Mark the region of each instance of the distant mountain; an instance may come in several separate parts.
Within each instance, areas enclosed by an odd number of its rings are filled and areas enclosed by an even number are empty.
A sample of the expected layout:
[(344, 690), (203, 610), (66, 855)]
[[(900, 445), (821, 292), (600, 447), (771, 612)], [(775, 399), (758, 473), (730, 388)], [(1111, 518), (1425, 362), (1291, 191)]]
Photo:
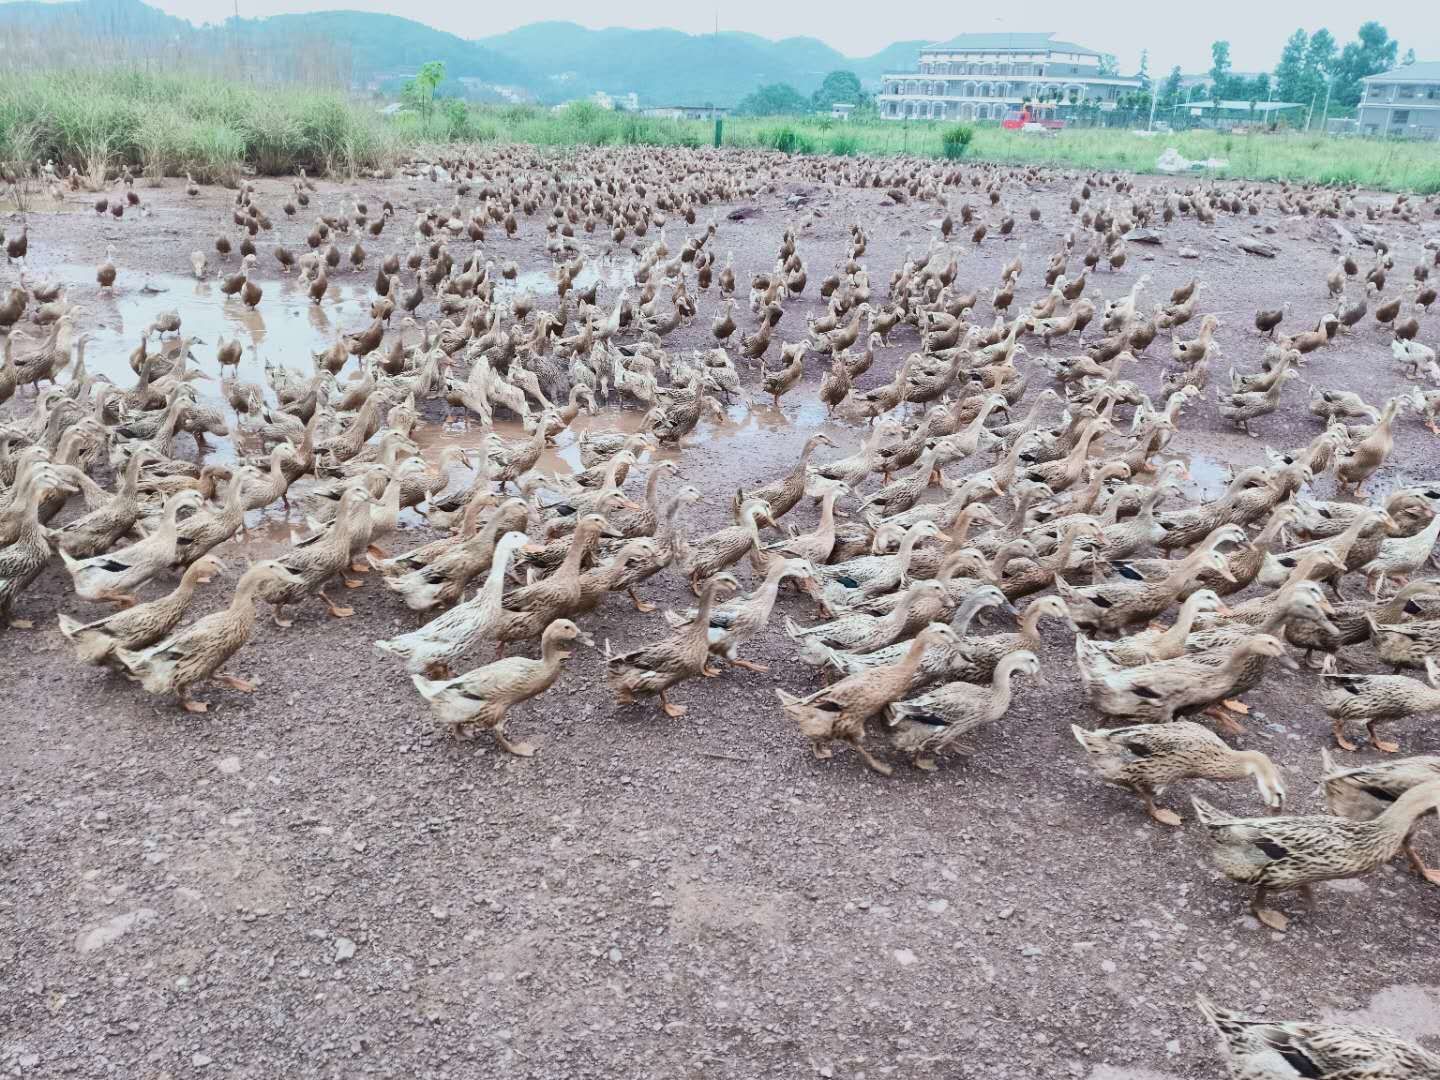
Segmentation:
[(389, 77), (412, 74), (424, 63), (436, 60), (446, 63), (447, 85), (441, 88), (441, 93), (460, 93), (459, 80), (481, 80), (487, 83), (526, 87), (534, 81), (533, 73), (521, 64), (479, 44), (400, 16), (353, 11), (331, 11), (274, 16), (256, 20), (227, 20), (226, 28), (238, 27), (259, 46), (282, 48), (289, 42), (316, 39), (348, 45), (355, 81), (360, 84), (383, 83)]
[[(516, 94), (544, 102), (560, 102), (602, 91), (618, 96), (634, 92), (643, 104), (733, 104), (760, 84), (786, 81), (806, 95), (818, 87), (826, 74), (839, 68), (854, 71), (867, 86), (875, 86), (882, 71), (914, 66), (920, 42), (899, 42), (868, 58), (848, 58), (818, 39), (800, 36), (775, 41), (745, 32), (693, 35), (674, 30), (589, 29), (570, 22), (540, 22), (473, 42), (400, 16), (341, 10), (226, 21), (222, 26), (197, 27), (137, 0), (64, 0), (55, 4), (25, 0), (0, 4), (0, 39), (26, 33), (43, 42), (52, 30), (94, 39), (109, 52), (125, 46), (183, 48), (217, 54), (241, 42), (247, 59), (287, 78), (318, 68), (346, 73), (357, 87), (393, 89), (425, 61), (442, 60), (448, 77), (440, 92), (485, 97)], [(308, 53), (324, 53), (324, 64), (307, 65)]]
[(729, 32), (696, 36), (673, 30), (587, 29), (570, 22), (542, 22), (480, 40), (479, 45), (528, 67), (541, 81), (541, 96), (568, 98), (599, 90), (618, 95), (633, 92), (647, 104), (732, 104), (759, 84), (786, 81), (807, 93), (817, 88), (827, 72), (849, 65), (842, 54), (814, 38), (797, 37), (774, 41), (750, 34)]

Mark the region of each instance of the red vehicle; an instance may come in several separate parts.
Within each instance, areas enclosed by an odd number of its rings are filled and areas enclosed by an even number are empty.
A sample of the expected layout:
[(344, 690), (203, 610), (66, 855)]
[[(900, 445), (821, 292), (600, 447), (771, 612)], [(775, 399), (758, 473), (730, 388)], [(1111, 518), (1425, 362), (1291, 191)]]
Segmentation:
[(1055, 118), (1055, 105), (1040, 105), (1032, 103), (1023, 106), (1017, 110), (1010, 110), (1002, 121), (1002, 128), (1009, 130), (1023, 130), (1028, 125), (1038, 125), (1046, 130), (1057, 131), (1065, 126), (1064, 121)]

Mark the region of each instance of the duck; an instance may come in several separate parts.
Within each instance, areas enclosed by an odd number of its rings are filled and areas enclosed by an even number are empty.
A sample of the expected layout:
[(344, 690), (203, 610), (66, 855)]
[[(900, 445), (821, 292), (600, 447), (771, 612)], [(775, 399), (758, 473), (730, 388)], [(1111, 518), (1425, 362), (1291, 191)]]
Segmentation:
[[(994, 666), (1007, 652), (1025, 648), (1044, 648), (1037, 630), (1038, 620), (1045, 612), (1036, 609), (1043, 606), (1046, 597), (1030, 605), (1021, 621), (1021, 633), (968, 637), (969, 627), (975, 616), (987, 609), (997, 607), (1016, 615), (1016, 609), (994, 585), (980, 585), (966, 595), (950, 621), (958, 640), (954, 647), (935, 647), (926, 651), (906, 693), (917, 692), (935, 683), (961, 680), (976, 683), (989, 682)], [(910, 643), (903, 640), (867, 654), (821, 647), (826, 665), (844, 676), (901, 660)]]
[(54, 546), (76, 559), (92, 558), (107, 551), (134, 527), (140, 516), (139, 479), (141, 467), (152, 457), (144, 452), (134, 455), (126, 465), (114, 494), (101, 505), (58, 529), (50, 530), (48, 535)]
[(1342, 492), (1348, 487), (1351, 494), (1358, 496), (1365, 483), (1387, 460), (1394, 446), (1393, 425), (1403, 398), (1396, 396), (1388, 400), (1374, 428), (1365, 438), (1337, 456), (1334, 469), (1338, 490)]
[(713, 576), (741, 559), (751, 550), (762, 548), (759, 529), (762, 522), (774, 528), (775, 523), (768, 504), (764, 500), (750, 499), (743, 506), (738, 516), (740, 523), (720, 529), (689, 546), (683, 561), (692, 591), (698, 596), (700, 581)]
[(17, 493), (20, 497), (18, 526), (12, 541), (0, 550), (0, 618), (16, 629), (29, 629), (34, 625), (30, 620), (12, 617), (13, 605), (18, 596), (32, 584), (49, 563), (54, 550), (40, 519), (40, 505), (52, 492), (68, 490), (52, 467), (43, 466), (27, 476), (25, 491)]
[(1177, 714), (1193, 713), (1232, 696), (1232, 688), (1244, 677), (1251, 661), (1274, 659), (1292, 671), (1299, 666), (1286, 652), (1283, 641), (1269, 634), (1251, 634), (1233, 648), (1209, 653), (1190, 654), (1129, 669), (1114, 668), (1082, 635), (1076, 636), (1076, 652), (1082, 683), (1093, 707), (1108, 715), (1162, 723), (1170, 723)]
[(1399, 749), (1398, 743), (1380, 738), (1375, 725), (1381, 721), (1440, 711), (1440, 671), (1435, 658), (1426, 656), (1427, 684), (1404, 675), (1324, 674), (1318, 697), (1321, 707), (1331, 719), (1336, 745), (1349, 752), (1358, 748), (1346, 737), (1345, 722), (1352, 720), (1364, 720), (1373, 747), (1383, 753), (1396, 753)]
[[(872, 652), (907, 637), (915, 619), (912, 610), (927, 605), (942, 607), (949, 603), (948, 590), (945, 583), (937, 579), (922, 579), (913, 582), (897, 596), (895, 604), (888, 614), (876, 615), (852, 611), (823, 624), (802, 628), (787, 617), (784, 624), (787, 636), (805, 646), (801, 659), (815, 666), (823, 666), (827, 661), (826, 651), (818, 646), (858, 653)], [(812, 640), (816, 647), (807, 647)]]
[(1265, 904), (1270, 893), (1298, 889), (1312, 904), (1311, 885), (1316, 882), (1358, 877), (1385, 864), (1401, 850), (1418, 818), (1440, 808), (1440, 779), (1412, 786), (1378, 816), (1364, 822), (1329, 815), (1269, 817), (1256, 819), (1236, 818), (1194, 796), (1191, 802), (1212, 843), (1212, 859), (1227, 878), (1254, 887), (1250, 910), (1263, 924), (1283, 933), (1288, 928), (1288, 917)]
[(184, 711), (200, 714), (207, 712), (209, 705), (192, 697), (190, 688), (208, 678), (243, 693), (253, 692), (258, 684), (235, 676), (223, 674), (219, 670), (251, 637), (256, 619), (256, 594), (265, 583), (271, 581), (288, 584), (293, 575), (276, 561), (268, 560), (253, 564), (240, 578), (229, 606), (205, 616), (178, 633), (142, 650), (133, 651), (121, 646), (116, 647), (113, 655), (128, 675), (140, 683), (146, 692), (157, 695), (173, 692)]
[[(815, 567), (815, 576), (823, 587), (826, 605), (833, 608), (848, 606), (848, 601), (890, 592), (905, 581), (913, 558), (914, 547), (920, 540), (944, 536), (938, 526), (929, 520), (918, 522), (907, 530), (893, 526), (884, 526), (876, 532), (874, 543), (876, 553), (850, 559), (840, 563)], [(880, 553), (898, 538), (898, 549), (893, 555)]]
[(1184, 561), (1177, 563), (1169, 575), (1155, 582), (1112, 581), (1090, 586), (1072, 586), (1060, 575), (1054, 579), (1055, 589), (1070, 610), (1072, 621), (1083, 630), (1118, 632), (1133, 624), (1154, 618), (1168, 608), (1204, 569), (1228, 579), (1229, 569), (1226, 559), (1218, 550), (1200, 548)]
[(74, 645), (77, 657), (82, 663), (120, 667), (115, 655), (117, 647), (137, 651), (154, 644), (173, 631), (190, 605), (196, 588), (211, 581), (226, 568), (224, 563), (213, 555), (201, 558), (187, 567), (175, 589), (163, 597), (116, 612), (86, 624), (62, 612), (58, 614), (59, 628), (62, 635)]
[(371, 563), (381, 574), (386, 587), (399, 595), (410, 610), (425, 611), (454, 604), (474, 577), (488, 572), (497, 540), (506, 532), (525, 530), (529, 512), (524, 498), (510, 497), (496, 506), (481, 529), (476, 528), (479, 512), (489, 500), (476, 498), (467, 504), (459, 534), (424, 545), (400, 556)]
[(1106, 783), (1130, 790), (1141, 798), (1150, 817), (1162, 824), (1178, 828), (1183, 820), (1173, 810), (1157, 806), (1155, 799), (1166, 788), (1180, 780), (1196, 778), (1222, 782), (1253, 778), (1266, 806), (1274, 815), (1282, 811), (1286, 794), (1284, 784), (1272, 760), (1260, 750), (1233, 750), (1217, 735), (1195, 722), (1180, 720), (1164, 724), (1146, 724), (1120, 728), (1087, 730), (1072, 723), (1071, 732), (1089, 757), (1089, 764)]
[(179, 558), (177, 517), (182, 510), (197, 511), (205, 504), (201, 493), (191, 490), (183, 490), (167, 498), (159, 527), (145, 538), (123, 549), (83, 559), (74, 558), (61, 548), (60, 554), (77, 595), (86, 600), (112, 602), (128, 608), (138, 602), (130, 592), (177, 562)]
[[(1385, 602), (1353, 601), (1332, 604), (1327, 618), (1329, 630), (1312, 620), (1290, 622), (1285, 627), (1285, 639), (1293, 645), (1305, 649), (1304, 663), (1311, 664), (1315, 650), (1326, 654), (1322, 669), (1334, 673), (1335, 656), (1341, 648), (1369, 640), (1378, 626), (1383, 626), (1398, 630), (1402, 620), (1426, 614), (1422, 602), (1440, 600), (1440, 589), (1433, 582), (1421, 580), (1408, 583)], [(1395, 648), (1401, 647), (1397, 640)]]
[(1286, 383), (1298, 375), (1292, 368), (1283, 372), (1266, 391), (1236, 392), (1220, 395), (1217, 400), (1217, 408), (1220, 415), (1234, 423), (1247, 435), (1255, 436), (1250, 427), (1251, 421), (1274, 412), (1279, 407), (1280, 395)]
[(989, 687), (980, 687), (968, 682), (954, 681), (915, 698), (897, 702), (891, 707), (894, 718), (888, 732), (892, 746), (909, 755), (916, 768), (934, 770), (936, 756), (948, 750), (970, 753), (958, 743), (960, 737), (982, 725), (996, 721), (1008, 711), (1012, 700), (1012, 679), (1017, 674), (1036, 676), (1040, 671), (1039, 659), (1033, 652), (1023, 649), (1005, 655), (995, 667)]
[(834, 755), (831, 743), (838, 741), (848, 744), (872, 771), (889, 777), (893, 767), (873, 756), (864, 745), (866, 722), (883, 711), (906, 692), (926, 650), (933, 646), (954, 645), (958, 639), (954, 631), (944, 623), (930, 623), (912, 639), (903, 657), (897, 662), (864, 670), (804, 697), (797, 697), (777, 687), (775, 692), (786, 715), (797, 723), (803, 735), (809, 739), (813, 756), (826, 761)]
[(828, 561), (834, 549), (836, 526), (835, 502), (842, 496), (850, 493), (847, 484), (832, 482), (824, 486), (821, 498), (821, 509), (819, 521), (815, 529), (809, 532), (795, 535), (754, 549), (763, 558), (781, 557), (804, 559), (818, 565)]
[(1397, 536), (1383, 539), (1376, 554), (1370, 561), (1359, 567), (1360, 572), (1364, 575), (1373, 597), (1378, 600), (1389, 576), (1403, 577), (1419, 570), (1430, 557), (1436, 543), (1440, 538), (1440, 514), (1431, 509), (1427, 525), (1410, 536)]
[(684, 680), (702, 674), (712, 678), (716, 673), (709, 666), (709, 620), (716, 596), (722, 586), (738, 591), (739, 581), (729, 572), (721, 572), (707, 579), (701, 588), (695, 618), (687, 625), (658, 641), (625, 653), (611, 654), (608, 639), (605, 646), (606, 681), (620, 706), (631, 704), (640, 696), (656, 696), (663, 712), (674, 720), (688, 713), (688, 707), (669, 702), (667, 692)]
[(486, 728), (503, 751), (521, 757), (533, 756), (535, 748), (526, 742), (511, 742), (504, 730), (506, 715), (510, 708), (546, 692), (558, 678), (576, 643), (593, 646), (593, 639), (569, 619), (561, 618), (551, 622), (541, 634), (541, 655), (539, 660), (516, 656), (503, 658), (448, 680), (431, 680), (420, 674), (411, 674), (412, 682), (438, 719), (453, 736), (470, 727)]
[(797, 342), (794, 346), (781, 344), (781, 358), (784, 364), (778, 371), (768, 371), (762, 354), (760, 358), (760, 374), (763, 392), (771, 395), (775, 409), (780, 409), (780, 398), (798, 385), (804, 374), (804, 365), (803, 360), (806, 347), (805, 342)]
[(374, 643), (379, 650), (402, 659), (409, 674), (424, 674), (433, 679), (450, 678), (449, 665), (479, 642), (493, 635), (504, 617), (503, 596), (506, 575), (512, 555), (528, 546), (533, 548), (526, 533), (517, 530), (503, 534), (496, 543), (486, 580), (476, 596), (451, 608), (416, 630)]
[[(789, 558), (772, 560), (764, 580), (750, 596), (713, 608), (709, 616), (709, 648), (711, 655), (723, 658), (736, 667), (758, 673), (768, 672), (770, 667), (737, 657), (738, 648), (752, 639), (767, 627), (781, 584), (788, 578), (806, 580), (814, 577), (816, 568), (806, 559)], [(679, 629), (692, 625), (698, 615), (698, 609), (691, 609), (681, 614), (669, 609), (662, 615), (672, 628)]]
[[(1391, 807), (1400, 796), (1418, 785), (1440, 780), (1440, 755), (1424, 755), (1368, 763), (1353, 767), (1336, 765), (1326, 748), (1321, 748), (1322, 774), (1320, 783), (1330, 814), (1359, 821), (1372, 820)], [(1423, 880), (1440, 885), (1440, 869), (1428, 868), (1413, 844), (1414, 829), (1401, 847), (1412, 867)]]
[(1196, 1000), (1203, 1015), (1219, 1035), (1233, 1080), (1294, 1080), (1305, 1076), (1318, 1080), (1437, 1080), (1440, 1076), (1440, 1057), (1386, 1029), (1274, 1019), (1252, 1020), (1230, 1010), (1217, 1007), (1202, 995)]
[(817, 447), (821, 445), (835, 446), (833, 440), (823, 433), (818, 432), (807, 438), (799, 459), (791, 470), (783, 476), (752, 490), (738, 488), (731, 505), (737, 516), (746, 502), (763, 501), (769, 508), (769, 516), (772, 521), (777, 521), (797, 505), (805, 493), (807, 476), (810, 469), (810, 459)]
[(1111, 642), (1088, 642), (1116, 668), (1136, 667), (1178, 657), (1185, 654), (1187, 641), (1199, 617), (1207, 613), (1230, 614), (1230, 609), (1225, 606), (1216, 592), (1208, 589), (1199, 589), (1189, 594), (1182, 604), (1175, 622), (1167, 629), (1154, 628)]
[(335, 604), (325, 593), (325, 585), (351, 565), (351, 552), (355, 542), (355, 534), (365, 528), (367, 523), (359, 519), (368, 513), (368, 507), (377, 501), (363, 485), (355, 483), (345, 492), (333, 523), (315, 543), (296, 546), (276, 561), (291, 572), (291, 580), (266, 582), (256, 595), (273, 606), (272, 619), (282, 629), (292, 626), (292, 620), (282, 617), (283, 608), (314, 594), (324, 605), (332, 618), (348, 618), (354, 614), (353, 609)]

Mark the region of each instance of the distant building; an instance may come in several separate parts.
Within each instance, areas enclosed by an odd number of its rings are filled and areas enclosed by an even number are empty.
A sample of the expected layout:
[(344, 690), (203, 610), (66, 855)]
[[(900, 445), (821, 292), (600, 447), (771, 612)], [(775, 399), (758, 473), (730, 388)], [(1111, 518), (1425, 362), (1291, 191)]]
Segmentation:
[(1218, 101), (1206, 99), (1187, 102), (1183, 106), (1203, 127), (1209, 122), (1220, 124), (1229, 124), (1250, 122), (1267, 123), (1289, 117), (1309, 108), (1306, 104), (1300, 103), (1222, 99)]
[(856, 106), (852, 103), (846, 103), (836, 102), (832, 104), (829, 115), (834, 119), (843, 120), (848, 120)]
[(885, 119), (927, 118), (968, 120), (1002, 119), (1025, 100), (1097, 105), (1103, 110), (1115, 109), (1121, 96), (1141, 88), (1139, 78), (1100, 75), (1101, 53), (1069, 42), (1055, 41), (1052, 33), (970, 33), (921, 48), (917, 71), (883, 74), (881, 94), (876, 98), (879, 115)]
[(1400, 135), (1424, 138), (1440, 138), (1440, 61), (1413, 63), (1362, 79), (1363, 93), (1357, 111), (1358, 126), (1361, 133), (1371, 135)]
[(704, 120), (727, 117), (729, 110), (725, 107), (706, 105), (665, 105), (646, 107), (640, 110), (641, 115), (652, 118)]

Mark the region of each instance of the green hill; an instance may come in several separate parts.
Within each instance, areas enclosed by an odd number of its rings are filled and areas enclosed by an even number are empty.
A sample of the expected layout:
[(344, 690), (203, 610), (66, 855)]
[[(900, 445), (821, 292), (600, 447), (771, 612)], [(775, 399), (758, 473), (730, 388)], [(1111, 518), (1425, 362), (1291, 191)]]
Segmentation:
[[(347, 74), (355, 86), (394, 90), (403, 78), (431, 59), (445, 61), (448, 79), (441, 93), (492, 97), (496, 86), (511, 88), (540, 102), (560, 102), (602, 91), (618, 96), (634, 92), (643, 104), (733, 104), (760, 84), (787, 82), (809, 95), (831, 70), (849, 69), (872, 87), (883, 70), (913, 65), (918, 43), (900, 42), (871, 57), (849, 59), (817, 38), (801, 37), (773, 40), (743, 32), (693, 35), (674, 30), (588, 29), (571, 22), (539, 22), (474, 42), (401, 16), (340, 10), (225, 21), (223, 25), (198, 27), (137, 0), (24, 0), (0, 5), (0, 37), (20, 42), (27, 34), (38, 45), (29, 51), (55, 62), (85, 54), (84, 38), (93, 41), (97, 52), (114, 54), (128, 48), (153, 54), (158, 50), (203, 63), (208, 55), (240, 56), (247, 68), (276, 78), (313, 78), (317, 72)], [(61, 38), (71, 43), (67, 50), (54, 44)]]

